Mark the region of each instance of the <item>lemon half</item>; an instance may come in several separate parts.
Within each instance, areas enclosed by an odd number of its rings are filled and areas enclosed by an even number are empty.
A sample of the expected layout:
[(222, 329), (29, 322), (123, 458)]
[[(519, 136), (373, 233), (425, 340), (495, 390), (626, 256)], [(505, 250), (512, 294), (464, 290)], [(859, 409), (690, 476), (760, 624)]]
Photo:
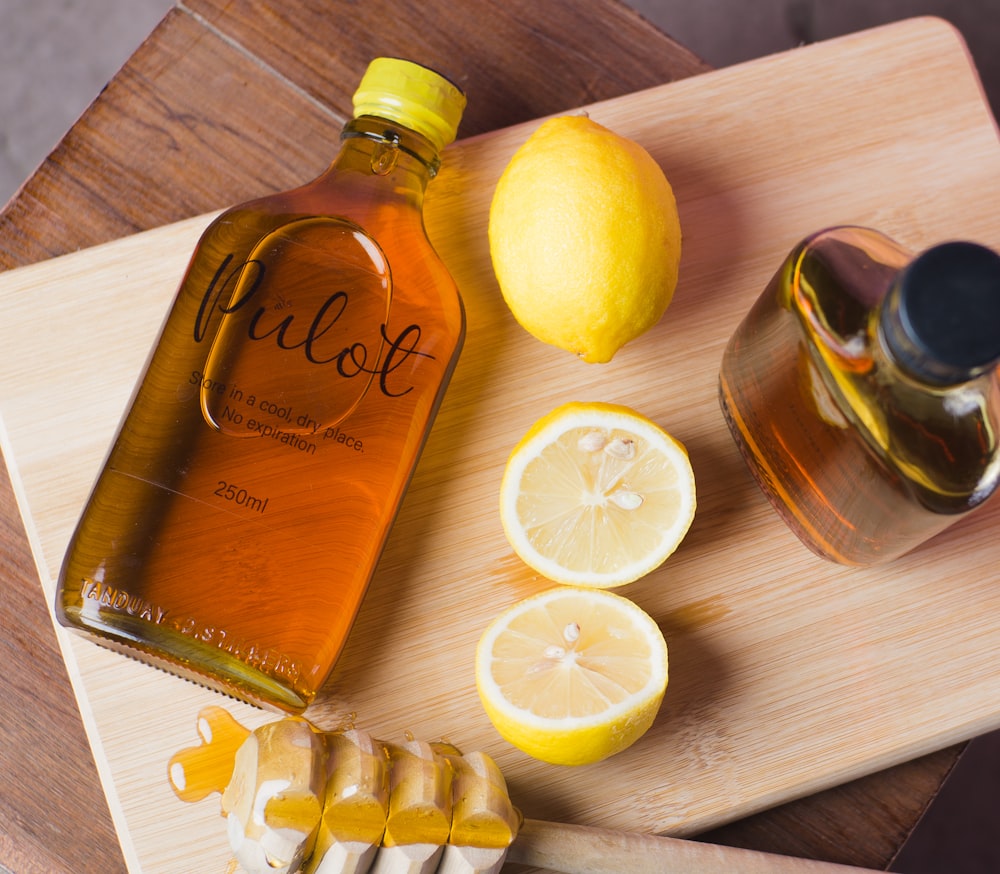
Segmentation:
[(486, 713), (502, 737), (532, 757), (554, 764), (579, 765), (600, 761), (629, 747), (650, 728), (659, 710), (668, 681), (668, 649), (658, 625), (632, 601), (604, 590), (560, 587), (520, 601), (497, 618), (482, 635), (476, 651), (476, 685)]
[(673, 553), (688, 531), (697, 508), (694, 476), (685, 447), (657, 424), (627, 406), (576, 402), (562, 405), (537, 421), (513, 450), (507, 462), (500, 490), (500, 515), (505, 534), (516, 554), (538, 573), (558, 583), (604, 588), (625, 585), (651, 572)]
[(515, 319), (537, 339), (571, 352), (587, 362), (609, 362), (620, 348), (659, 322), (677, 286), (681, 246), (681, 228), (673, 190), (657, 161), (639, 144), (583, 116), (562, 116), (544, 121), (513, 155), (494, 190), (490, 208), (488, 234), (492, 264), (502, 294)]

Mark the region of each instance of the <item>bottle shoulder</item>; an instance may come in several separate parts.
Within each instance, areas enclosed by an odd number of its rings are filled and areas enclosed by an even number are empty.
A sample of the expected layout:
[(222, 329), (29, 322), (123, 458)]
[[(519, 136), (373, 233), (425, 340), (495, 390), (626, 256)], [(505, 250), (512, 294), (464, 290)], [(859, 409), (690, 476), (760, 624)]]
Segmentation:
[(895, 278), (913, 256), (896, 242), (876, 231), (854, 227), (831, 229), (806, 239), (786, 261), (787, 283), (787, 307), (797, 314), (819, 342), (828, 343), (832, 350), (841, 350), (848, 358), (856, 355), (860, 347), (868, 345), (867, 335), (873, 315), (888, 292)]
[[(336, 252), (338, 239), (364, 240), (367, 248), (384, 253), (399, 276), (418, 271), (422, 265), (441, 261), (428, 236), (421, 213), (407, 204), (329, 195), (320, 196), (304, 188), (270, 196), (226, 209), (211, 222), (200, 238), (192, 264), (214, 265), (226, 258), (240, 263), (267, 250), (269, 240), (293, 236), (302, 237), (308, 228), (311, 239), (319, 239), (318, 230), (326, 230), (325, 250), (329, 253)], [(297, 253), (288, 250), (285, 257), (307, 257), (304, 249)]]

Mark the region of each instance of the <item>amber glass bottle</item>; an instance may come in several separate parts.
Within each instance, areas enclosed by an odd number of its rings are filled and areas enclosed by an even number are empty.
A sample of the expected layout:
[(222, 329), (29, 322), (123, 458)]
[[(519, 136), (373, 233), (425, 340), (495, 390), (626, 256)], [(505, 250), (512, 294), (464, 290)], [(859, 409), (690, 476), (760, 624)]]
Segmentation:
[(758, 483), (786, 522), (807, 546), (828, 559), (851, 565), (871, 565), (902, 555), (986, 501), (1000, 480), (1000, 255), (972, 243), (943, 243), (916, 257), (880, 232), (858, 227), (838, 227), (816, 234), (796, 247), (735, 333), (724, 354), (720, 380), (720, 402), (734, 438)]
[(430, 70), (404, 60), (373, 60), (355, 95), (355, 115), (343, 130), (341, 150), (326, 173), (302, 187), (229, 209), (202, 236), (68, 550), (59, 582), (56, 608), (60, 622), (93, 635), (99, 642), (251, 702), (299, 712), (313, 700), (344, 644), (459, 354), (464, 335), (464, 313), (456, 285), (426, 238), (422, 216), (424, 190), (439, 167), (441, 151), (454, 137), (466, 99), (454, 85)]

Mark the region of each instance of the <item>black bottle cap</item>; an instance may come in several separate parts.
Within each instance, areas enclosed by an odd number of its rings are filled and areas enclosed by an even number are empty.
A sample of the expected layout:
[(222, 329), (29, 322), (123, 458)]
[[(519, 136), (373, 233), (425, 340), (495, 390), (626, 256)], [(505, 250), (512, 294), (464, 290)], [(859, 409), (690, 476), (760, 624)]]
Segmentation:
[(967, 381), (995, 367), (1000, 361), (1000, 255), (985, 246), (967, 242), (949, 242), (930, 248), (915, 259), (901, 272), (881, 314), (882, 333), (892, 354), (901, 365), (915, 375), (935, 383), (946, 385)]

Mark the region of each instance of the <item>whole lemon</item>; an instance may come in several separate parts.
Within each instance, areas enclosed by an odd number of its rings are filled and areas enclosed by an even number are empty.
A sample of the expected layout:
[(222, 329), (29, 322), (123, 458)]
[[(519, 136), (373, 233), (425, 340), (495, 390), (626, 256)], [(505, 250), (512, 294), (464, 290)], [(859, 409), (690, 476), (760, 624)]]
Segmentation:
[(661, 168), (643, 147), (584, 116), (563, 116), (544, 121), (511, 158), (495, 189), (490, 210), (488, 231), (491, 259), (501, 292), (515, 319), (537, 339), (573, 353), (588, 362), (608, 362), (624, 344), (656, 325), (669, 305), (676, 287), (681, 250), (681, 230), (674, 193)]

